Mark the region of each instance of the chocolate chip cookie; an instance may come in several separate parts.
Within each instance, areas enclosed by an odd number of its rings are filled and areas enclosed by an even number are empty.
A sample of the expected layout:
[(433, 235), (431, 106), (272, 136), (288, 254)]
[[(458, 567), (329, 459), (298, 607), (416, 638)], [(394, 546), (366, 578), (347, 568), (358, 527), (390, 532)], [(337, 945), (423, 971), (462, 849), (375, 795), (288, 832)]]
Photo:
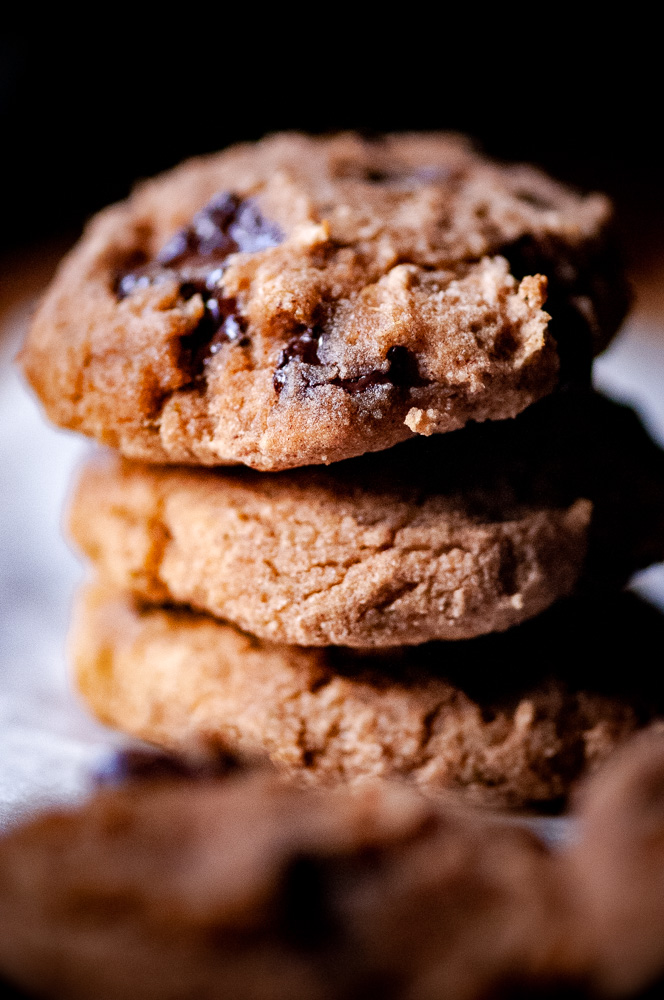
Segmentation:
[(660, 995), (664, 970), (662, 883), (663, 878), (661, 788), (664, 773), (664, 738), (654, 733), (628, 747), (587, 790), (586, 801), (574, 816), (571, 842), (553, 850), (524, 828), (458, 808), (451, 800), (432, 802), (397, 784), (366, 782), (358, 794), (347, 788), (323, 795), (286, 786), (267, 771), (234, 772), (220, 780), (143, 780), (101, 792), (75, 810), (49, 813), (0, 838), (0, 976), (7, 995), (52, 1000), (120, 1000), (231, 996), (240, 1000), (356, 1000), (357, 996), (402, 1000), (484, 1000), (488, 997), (650, 998)]
[(434, 808), (413, 791), (384, 784), (322, 796), (289, 788), (261, 772), (215, 782), (142, 784), (104, 792), (78, 810), (44, 816), (0, 841), (0, 972), (37, 997), (59, 1000), (136, 1000), (227, 997), (237, 1000), (353, 1000), (358, 997), (423, 1000), (439, 997), (474, 1000), (515, 981), (526, 986), (563, 975), (568, 927), (554, 858), (528, 831), (482, 821), (452, 809)]
[(142, 461), (218, 465), (242, 463), (264, 471), (326, 463), (386, 448), (409, 437), (453, 430), (469, 422), (512, 417), (563, 381), (587, 376), (592, 355), (604, 346), (623, 316), (628, 295), (610, 246), (608, 201), (599, 195), (580, 196), (529, 167), (491, 163), (461, 138), (443, 134), (318, 137), (287, 133), (190, 162), (138, 188), (129, 200), (100, 214), (61, 268), (36, 317), (22, 358), (25, 372), (55, 423), (80, 430)]

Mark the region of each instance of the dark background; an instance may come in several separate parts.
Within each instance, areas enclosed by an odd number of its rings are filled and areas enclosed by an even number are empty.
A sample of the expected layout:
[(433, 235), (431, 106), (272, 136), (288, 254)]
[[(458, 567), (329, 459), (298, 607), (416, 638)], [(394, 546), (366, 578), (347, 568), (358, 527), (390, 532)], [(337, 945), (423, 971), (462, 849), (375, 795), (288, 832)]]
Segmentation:
[(361, 9), (383, 19), (380, 32), (360, 20), (360, 11), (307, 7), (298, 19), (282, 10), (267, 23), (258, 9), (220, 8), (214, 17), (193, 6), (176, 17), (164, 12), (151, 23), (138, 25), (131, 8), (103, 10), (101, 28), (16, 16), (0, 37), (0, 101), (3, 201), (0, 247), (5, 252), (54, 235), (75, 235), (86, 217), (105, 204), (124, 196), (135, 179), (156, 173), (188, 156), (287, 127), (317, 132), (356, 127), (367, 131), (452, 128), (471, 133), (494, 156), (528, 160), (583, 188), (608, 190), (616, 199), (628, 255), (639, 254), (658, 242), (664, 211), (661, 144), (662, 88), (657, 30), (640, 21), (580, 28), (571, 11), (551, 8), (537, 24), (527, 14), (489, 23), (479, 8), (469, 11), (466, 21), (451, 23), (444, 7), (436, 17), (426, 8), (399, 9), (390, 22), (385, 8)]

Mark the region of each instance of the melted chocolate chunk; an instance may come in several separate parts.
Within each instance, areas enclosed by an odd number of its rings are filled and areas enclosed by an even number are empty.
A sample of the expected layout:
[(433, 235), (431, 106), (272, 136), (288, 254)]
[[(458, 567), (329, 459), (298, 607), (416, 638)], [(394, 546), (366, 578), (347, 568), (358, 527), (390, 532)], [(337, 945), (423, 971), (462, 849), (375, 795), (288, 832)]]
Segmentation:
[(283, 234), (277, 225), (265, 219), (255, 203), (250, 199), (243, 200), (231, 193), (222, 193), (217, 195), (199, 212), (195, 215), (190, 225), (176, 233), (157, 256), (157, 263), (171, 267), (188, 261), (192, 258), (214, 258), (220, 262), (234, 252), (254, 253), (277, 245), (284, 239)]
[(117, 751), (103, 762), (94, 775), (97, 784), (102, 786), (119, 784), (128, 781), (146, 781), (183, 779), (188, 781), (219, 778), (241, 769), (245, 764), (238, 755), (229, 750), (220, 749), (208, 758), (196, 760), (158, 750), (134, 748)]
[[(223, 263), (230, 254), (237, 252), (254, 253), (277, 245), (285, 238), (278, 226), (263, 217), (257, 205), (250, 199), (243, 200), (230, 193), (218, 194), (204, 209), (195, 215), (190, 225), (178, 231), (161, 250), (154, 261), (135, 267), (119, 276), (115, 288), (118, 299), (124, 298), (140, 288), (148, 287), (172, 275), (186, 287), (193, 279), (202, 295), (207, 290), (214, 291), (223, 275)], [(214, 267), (209, 270), (207, 262), (214, 262)]]
[(285, 348), (281, 351), (273, 379), (273, 383), (277, 393), (281, 392), (285, 384), (286, 378), (284, 370), (292, 360), (296, 359), (303, 363), (313, 365), (320, 365), (320, 360), (317, 353), (318, 343), (322, 330), (318, 327), (303, 327), (301, 331), (289, 340)]
[(219, 287), (211, 292), (204, 284), (191, 281), (182, 285), (180, 291), (185, 300), (198, 292), (203, 297), (205, 312), (195, 329), (181, 340), (182, 353), (181, 364), (190, 374), (191, 379), (195, 380), (201, 377), (210, 358), (216, 354), (225, 343), (244, 344), (246, 329), (246, 320), (238, 313), (236, 298), (223, 296)]
[(351, 395), (355, 395), (379, 385), (391, 385), (402, 389), (422, 386), (429, 383), (419, 375), (416, 359), (407, 348), (401, 345), (395, 345), (388, 350), (387, 355), (389, 367), (386, 372), (375, 370), (363, 375), (352, 378), (335, 378), (330, 380), (331, 384), (338, 385)]
[(172, 279), (178, 282), (181, 297), (186, 301), (196, 294), (201, 294), (205, 309), (203, 317), (195, 330), (182, 339), (182, 363), (194, 380), (201, 376), (205, 365), (224, 343), (242, 343), (246, 332), (246, 322), (238, 312), (236, 299), (223, 296), (221, 285), (226, 257), (235, 252), (253, 253), (276, 246), (283, 240), (284, 235), (276, 224), (264, 218), (255, 202), (250, 199), (243, 200), (231, 193), (217, 194), (193, 219), (192, 223), (175, 234), (152, 262), (141, 265), (119, 276), (115, 286), (116, 297), (121, 300), (138, 290)]
[[(388, 385), (402, 389), (423, 386), (429, 384), (427, 380), (422, 379), (419, 373), (416, 360), (409, 350), (401, 345), (395, 345), (387, 351), (388, 370), (384, 371), (375, 369), (363, 375), (347, 378), (336, 377), (329, 380), (328, 384), (339, 386), (350, 395), (356, 395), (379, 385)], [(286, 380), (285, 368), (294, 360), (311, 365), (321, 365), (317, 352), (318, 344), (322, 330), (317, 327), (305, 329), (299, 334), (291, 339), (281, 353), (273, 380), (275, 391), (279, 394), (283, 390)]]

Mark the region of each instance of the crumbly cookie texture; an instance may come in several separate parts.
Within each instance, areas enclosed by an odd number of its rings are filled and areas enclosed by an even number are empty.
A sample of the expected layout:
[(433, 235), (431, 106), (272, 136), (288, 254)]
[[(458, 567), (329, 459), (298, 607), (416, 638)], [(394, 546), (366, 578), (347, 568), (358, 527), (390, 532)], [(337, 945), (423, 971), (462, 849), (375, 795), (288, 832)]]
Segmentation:
[(478, 1000), (509, 984), (535, 985), (569, 975), (567, 913), (558, 887), (556, 859), (528, 831), (480, 821), (453, 809), (436, 809), (407, 789), (370, 784), (359, 795), (346, 791), (323, 796), (296, 791), (261, 773), (214, 782), (146, 784), (104, 792), (76, 811), (45, 816), (0, 840), (0, 971), (24, 989), (48, 1000), (135, 1000), (232, 997), (236, 1000), (349, 1000), (368, 996), (400, 1000)]
[(150, 467), (103, 456), (86, 466), (74, 497), (70, 519), (72, 536), (105, 579), (152, 602), (187, 603), (268, 640), (305, 645), (343, 645), (361, 648), (418, 643), (435, 639), (462, 639), (506, 628), (534, 616), (573, 588), (583, 575), (584, 585), (608, 588), (620, 585), (637, 569), (664, 557), (664, 454), (652, 443), (632, 411), (592, 394), (566, 394), (539, 403), (513, 421), (478, 425), (323, 469), (272, 474)]
[(138, 188), (129, 200), (100, 214), (62, 266), (35, 319), (22, 359), (26, 374), (55, 423), (83, 431), (139, 460), (211, 465), (243, 463), (264, 471), (327, 463), (390, 446), (413, 435), (453, 430), (468, 422), (511, 417), (554, 388), (561, 358), (564, 374), (584, 368), (617, 327), (626, 306), (624, 284), (608, 248), (609, 203), (600, 195), (581, 197), (526, 166), (500, 166), (481, 157), (464, 140), (448, 135), (395, 135), (369, 141), (351, 134), (322, 138), (287, 133), (190, 162)]
[[(284, 773), (302, 784), (347, 784), (373, 777), (403, 778), (432, 793), (455, 787), (471, 800), (487, 805), (518, 806), (561, 799), (581, 775), (590, 771), (628, 735), (664, 705), (659, 682), (636, 671), (629, 681), (615, 683), (609, 666), (592, 668), (605, 645), (607, 662), (633, 640), (633, 628), (661, 642), (662, 618), (625, 598), (622, 602), (556, 609), (505, 634), (462, 643), (440, 643), (370, 655), (337, 648), (318, 649), (268, 644), (202, 614), (142, 605), (115, 591), (93, 586), (80, 602), (71, 642), (78, 688), (100, 720), (168, 749), (192, 753), (211, 752), (230, 743), (248, 751), (265, 751)], [(608, 638), (603, 642), (596, 635), (602, 622)]]
[(86, 466), (69, 517), (73, 536), (104, 578), (149, 600), (189, 604), (271, 641), (320, 646), (381, 647), (439, 639), (464, 639), (504, 629), (533, 616), (573, 589), (584, 564), (592, 506), (588, 500), (577, 499), (562, 507), (506, 507), (494, 514), (469, 511), (462, 495), (424, 494), (404, 483), (351, 482), (336, 475), (313, 477), (293, 473), (286, 478), (257, 474), (250, 478), (126, 463), (109, 455)]

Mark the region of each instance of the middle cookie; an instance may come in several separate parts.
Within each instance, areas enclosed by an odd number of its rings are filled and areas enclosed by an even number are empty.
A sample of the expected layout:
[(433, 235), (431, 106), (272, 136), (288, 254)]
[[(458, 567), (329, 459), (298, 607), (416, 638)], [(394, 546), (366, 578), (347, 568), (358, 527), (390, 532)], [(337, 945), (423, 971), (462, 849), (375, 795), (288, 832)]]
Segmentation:
[(582, 498), (560, 508), (505, 507), (502, 516), (471, 514), (461, 495), (436, 493), (421, 498), (408, 484), (344, 481), (341, 476), (224, 474), (134, 465), (111, 457), (86, 468), (75, 499), (72, 518), (73, 537), (107, 579), (152, 601), (185, 604), (206, 611), (260, 637), (289, 644), (367, 647), (471, 637), (504, 629), (539, 612), (572, 589), (584, 558), (591, 504)]
[(622, 583), (632, 571), (661, 557), (664, 547), (664, 472), (662, 456), (629, 411), (589, 393), (543, 401), (513, 421), (472, 426), (455, 433), (409, 442), (392, 450), (322, 468), (267, 474), (248, 470), (216, 471), (144, 466), (108, 456), (87, 466), (74, 499), (71, 523), (74, 538), (105, 579), (152, 602), (185, 604), (226, 620), (262, 638), (295, 645), (339, 645), (362, 648), (421, 643), (435, 639), (462, 639), (502, 630), (534, 616), (572, 590), (584, 570), (598, 582)]

